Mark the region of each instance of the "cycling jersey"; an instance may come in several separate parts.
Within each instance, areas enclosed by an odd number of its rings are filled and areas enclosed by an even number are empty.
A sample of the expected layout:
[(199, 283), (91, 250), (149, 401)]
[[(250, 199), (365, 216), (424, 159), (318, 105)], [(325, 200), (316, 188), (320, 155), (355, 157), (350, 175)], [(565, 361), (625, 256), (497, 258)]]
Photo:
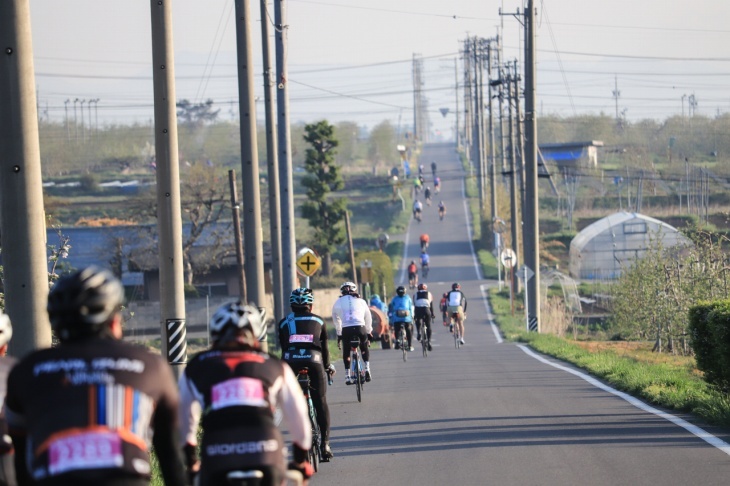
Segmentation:
[(467, 305), (466, 299), (463, 293), (459, 290), (451, 290), (448, 295), (448, 306), (454, 307), (458, 306), (462, 307), (464, 311), (466, 311)]
[(416, 274), (418, 270), (416, 265), (414, 264), (416, 263), (413, 263), (409, 265), (408, 270), (409, 276), (412, 276)]
[(8, 393), (6, 399), (6, 415), (10, 432), (17, 450), (15, 462), (19, 483), (44, 485), (105, 484), (148, 484), (151, 471), (149, 452), (150, 444), (154, 446), (166, 484), (185, 484), (186, 479), (177, 437), (178, 409), (179, 396), (170, 366), (160, 357), (143, 348), (113, 338), (92, 337), (66, 342), (57, 347), (36, 351), (27, 356), (12, 369), (8, 378)]
[(430, 291), (424, 290), (418, 290), (414, 296), (415, 308), (424, 307), (432, 308), (433, 297)]
[(274, 408), (280, 407), (293, 442), (303, 451), (311, 448), (311, 432), (306, 403), (296, 378), (290, 367), (280, 360), (244, 345), (234, 348), (214, 348), (202, 352), (191, 359), (179, 380), (182, 440), (185, 444), (196, 445), (198, 429), (202, 409), (202, 425), (201, 464), (199, 479), (201, 486), (222, 484), (225, 472), (267, 466), (283, 475), (287, 467), (283, 440), (274, 420)]
[[(409, 295), (400, 296), (396, 295), (392, 300), (389, 306), (389, 316), (390, 322), (396, 323), (399, 322), (412, 322), (414, 308), (413, 303)], [(400, 310), (400, 314), (408, 314), (406, 315), (398, 315)]]
[(416, 201), (413, 206), (414, 211), (420, 212), (422, 209), (422, 204), (420, 201)]
[(325, 442), (329, 441), (330, 421), (330, 416), (326, 398), (326, 370), (330, 365), (330, 360), (327, 342), (327, 331), (324, 322), (320, 316), (306, 311), (302, 312), (292, 312), (278, 323), (280, 345), (282, 349), (282, 359), (287, 362), (295, 373), (307, 367), (310, 380), (310, 388), (312, 401), (316, 411), (318, 423)]
[(332, 316), (337, 335), (341, 336), (343, 327), (364, 326), (366, 334), (372, 334), (372, 316), (367, 303), (364, 299), (350, 295), (344, 295), (337, 299), (332, 310)]
[(435, 177), (434, 180), (434, 186), (437, 187), (440, 185), (440, 179), (439, 177)]
[[(0, 412), (0, 486), (13, 486), (17, 484), (13, 465), (14, 459), (14, 451), (12, 441), (8, 433), (4, 412)], [(12, 357), (5, 356), (0, 358), (0, 403), (4, 403), (6, 392), (6, 387), (7, 377), (11, 368), (18, 362)]]
[(430, 258), (428, 254), (426, 253), (422, 253), (420, 256), (421, 261), (421, 265), (424, 266), (429, 264)]

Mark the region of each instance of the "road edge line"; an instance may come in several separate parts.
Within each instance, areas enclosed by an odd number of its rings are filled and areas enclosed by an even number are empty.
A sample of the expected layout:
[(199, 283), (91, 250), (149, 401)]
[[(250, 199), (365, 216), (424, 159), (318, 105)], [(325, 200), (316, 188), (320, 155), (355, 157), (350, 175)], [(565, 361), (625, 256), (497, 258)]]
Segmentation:
[(541, 362), (574, 375), (582, 379), (592, 385), (616, 396), (624, 400), (635, 407), (655, 415), (683, 428), (697, 437), (730, 456), (730, 444), (703, 429), (680, 418), (655, 408), (632, 396), (615, 389), (584, 373), (548, 360), (537, 354), (527, 346), (523, 345), (516, 345), (524, 352), (528, 355)]

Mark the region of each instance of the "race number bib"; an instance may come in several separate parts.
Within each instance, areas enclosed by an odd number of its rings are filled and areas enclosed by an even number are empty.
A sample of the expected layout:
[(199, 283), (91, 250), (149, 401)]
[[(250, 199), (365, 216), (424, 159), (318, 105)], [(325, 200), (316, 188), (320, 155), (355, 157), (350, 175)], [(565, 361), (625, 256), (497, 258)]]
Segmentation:
[(262, 381), (257, 379), (245, 377), (240, 377), (225, 381), (213, 386), (211, 392), (211, 405), (214, 410), (234, 406), (250, 406), (263, 407), (267, 405), (264, 394), (264, 390)]
[(313, 343), (315, 337), (311, 334), (301, 335), (303, 334), (294, 334), (296, 335), (291, 335), (289, 339), (289, 343)]
[(88, 432), (60, 438), (51, 443), (49, 450), (49, 474), (55, 475), (78, 469), (91, 469), (117, 467), (121, 467), (123, 463), (122, 446), (120, 437), (112, 432)]

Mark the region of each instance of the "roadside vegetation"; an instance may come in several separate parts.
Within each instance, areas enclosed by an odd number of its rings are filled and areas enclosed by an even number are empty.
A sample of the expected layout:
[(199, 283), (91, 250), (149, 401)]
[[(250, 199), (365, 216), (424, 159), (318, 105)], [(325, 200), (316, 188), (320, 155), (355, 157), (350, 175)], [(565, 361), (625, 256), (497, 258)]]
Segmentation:
[(578, 341), (547, 334), (528, 333), (525, 329), (524, 316), (520, 305), (512, 316), (508, 291), (493, 289), (489, 293), (491, 307), (496, 317), (496, 321), (506, 339), (527, 344), (538, 352), (572, 363), (608, 383), (615, 388), (642, 399), (654, 405), (680, 412), (690, 413), (711, 424), (730, 427), (730, 397), (704, 381), (701, 373), (697, 370), (693, 357), (671, 355), (651, 352), (653, 342), (601, 341)]

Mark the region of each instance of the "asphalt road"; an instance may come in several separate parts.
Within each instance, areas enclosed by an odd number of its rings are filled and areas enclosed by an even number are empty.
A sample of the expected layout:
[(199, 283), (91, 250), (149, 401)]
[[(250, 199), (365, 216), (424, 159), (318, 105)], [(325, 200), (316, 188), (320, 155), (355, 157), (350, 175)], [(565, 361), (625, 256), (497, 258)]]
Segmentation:
[[(486, 485), (725, 485), (730, 479), (730, 446), (718, 439), (719, 449), (666, 419), (646, 411), (570, 372), (572, 368), (564, 364), (562, 370), (534, 357), (515, 344), (502, 343), (490, 322), (481, 287), (491, 283), (480, 280), (472, 253), (461, 182), (462, 172), (452, 145), (432, 145), (425, 148), (422, 159), (430, 176), (430, 160), (435, 160), (444, 183), (442, 196), (447, 205), (447, 218), (440, 223), (435, 204), (426, 209), (422, 223), (412, 222), (406, 238), (406, 260), (419, 254), (418, 237), (423, 231), (430, 234), (431, 271), (427, 283), (435, 297), (448, 290), (453, 281), (460, 282), (468, 300), (466, 346), (455, 350), (452, 337), (439, 322), (434, 329), (434, 351), (425, 359), (417, 348), (404, 364), (399, 350), (372, 350), (371, 355), (373, 381), (365, 386), (363, 402), (357, 403), (354, 387), (345, 385), (342, 360), (338, 360), (334, 385), (327, 391), (332, 420), (331, 444), (335, 454), (333, 461), (322, 465), (312, 485)], [(728, 431), (706, 429), (728, 442)], [(408, 277), (398, 272), (396, 279), (402, 283)]]

